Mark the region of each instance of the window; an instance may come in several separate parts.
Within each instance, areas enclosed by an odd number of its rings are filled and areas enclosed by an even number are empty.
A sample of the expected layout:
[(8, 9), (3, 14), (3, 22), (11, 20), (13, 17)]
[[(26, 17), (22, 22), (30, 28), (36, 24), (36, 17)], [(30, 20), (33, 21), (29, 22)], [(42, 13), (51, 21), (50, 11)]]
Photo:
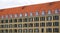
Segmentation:
[(46, 17), (47, 22), (48, 21), (51, 21), (52, 20), (52, 16), (50, 16)]
[(18, 19), (18, 22), (22, 22), (22, 19)]
[(8, 18), (8, 15), (6, 15), (6, 18)]
[(39, 21), (39, 17), (35, 17), (34, 20), (35, 21)]
[(1, 20), (1, 23), (4, 23), (4, 20)]
[(52, 22), (48, 22), (47, 21), (46, 26), (52, 26)]
[(10, 15), (9, 14), (10, 18), (14, 17), (11, 15)]
[(45, 26), (45, 23), (40, 23), (40, 26), (43, 27)]
[(53, 16), (53, 20), (59, 20), (59, 16)]
[(14, 24), (14, 28), (18, 27), (17, 26), (17, 24)]
[(11, 30), (10, 28), (9, 33), (12, 33), (12, 29)]
[(53, 22), (53, 26), (59, 26), (59, 22)]
[(45, 21), (45, 17), (40, 17), (40, 21)]
[(33, 16), (32, 12), (30, 12), (30, 16)]
[(59, 13), (59, 9), (56, 9), (55, 12), (56, 14)]
[(36, 12), (36, 16), (40, 15), (38, 14), (40, 13)]
[(53, 32), (59, 32), (59, 28), (53, 28)]
[(23, 27), (27, 27), (27, 24), (23, 24)]
[(3, 20), (4, 16), (2, 16), (2, 18)]
[(51, 14), (51, 10), (48, 10), (48, 14)]
[(6, 23), (5, 28), (8, 28), (8, 24), (7, 25)]
[(24, 17), (23, 22), (27, 22), (27, 20), (29, 19), (25, 18)]
[(8, 33), (8, 30), (5, 30), (6, 33)]
[(14, 19), (14, 22), (17, 22), (17, 19)]
[(46, 28), (46, 32), (52, 32), (52, 28)]
[(42, 15), (45, 15), (45, 11), (42, 11)]
[(9, 28), (12, 28), (14, 26), (11, 24), (9, 24)]
[(18, 17), (18, 14), (15, 14), (15, 18)]
[(43, 29), (42, 27), (41, 32), (44, 32), (44, 28)]
[(28, 13), (25, 13), (25, 16), (28, 16)]
[(29, 27), (33, 27), (33, 23), (29, 23), (28, 25)]
[(18, 24), (18, 27), (21, 28), (22, 26), (22, 24)]
[(32, 22), (33, 20), (32, 16), (31, 18), (28, 18), (29, 22)]
[(8, 20), (5, 20), (5, 23), (8, 23)]
[(34, 27), (39, 27), (39, 23), (34, 23)]
[(14, 29), (14, 32), (17, 32), (17, 29)]
[(20, 14), (20, 17), (22, 17), (22, 14)]
[(24, 29), (23, 32), (28, 32), (28, 30), (26, 29)]
[(37, 28), (33, 30), (35, 31), (33, 32), (39, 32), (39, 29)]
[(29, 32), (33, 32), (33, 29), (29, 29)]
[(12, 19), (11, 20), (10, 18), (9, 23), (12, 23)]
[(21, 33), (22, 33), (22, 29), (19, 29), (18, 32)]

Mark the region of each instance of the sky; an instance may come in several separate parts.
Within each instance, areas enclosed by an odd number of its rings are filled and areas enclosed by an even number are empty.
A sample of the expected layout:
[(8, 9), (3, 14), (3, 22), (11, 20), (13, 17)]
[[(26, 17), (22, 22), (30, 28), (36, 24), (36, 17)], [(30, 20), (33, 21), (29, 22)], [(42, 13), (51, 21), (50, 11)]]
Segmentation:
[(58, 0), (0, 0), (0, 9), (9, 8), (16, 7), (29, 5), (36, 4), (44, 3), (49, 2), (60, 1)]

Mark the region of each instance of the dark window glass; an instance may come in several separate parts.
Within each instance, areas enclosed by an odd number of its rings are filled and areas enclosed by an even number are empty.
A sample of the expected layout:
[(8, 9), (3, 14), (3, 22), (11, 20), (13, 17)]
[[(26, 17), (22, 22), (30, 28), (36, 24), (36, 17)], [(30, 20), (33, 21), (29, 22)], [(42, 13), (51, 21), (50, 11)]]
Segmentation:
[(28, 22), (32, 22), (33, 20), (32, 16), (31, 18), (28, 18)]
[(18, 27), (17, 26), (17, 24), (14, 24), (14, 28)]
[(46, 32), (52, 32), (52, 28), (48, 28), (47, 27)]
[(12, 19), (11, 20), (10, 18), (9, 23), (12, 23)]
[(6, 23), (5, 28), (8, 28), (8, 24), (7, 25)]
[(53, 20), (59, 20), (59, 16), (53, 16)]
[(39, 29), (35, 28), (37, 29), (34, 29), (34, 32), (39, 32)]
[(33, 29), (29, 29), (29, 32), (33, 32)]
[(28, 25), (29, 27), (33, 27), (33, 23), (29, 23)]
[(21, 33), (22, 33), (22, 29), (19, 29), (18, 32)]
[(27, 27), (27, 24), (23, 24), (23, 27)]
[(18, 28), (19, 26), (21, 29), (22, 25), (23, 24), (18, 24)]
[(39, 21), (39, 17), (35, 17), (34, 20), (35, 21)]
[(53, 22), (53, 26), (59, 26), (59, 22)]
[(4, 23), (4, 20), (1, 20), (1, 23)]
[(29, 19), (25, 18), (24, 17), (23, 22), (27, 22), (27, 20)]
[(59, 28), (53, 28), (53, 32), (59, 32)]
[(5, 30), (6, 33), (8, 33), (8, 30)]
[(39, 23), (34, 23), (34, 27), (39, 27)]
[(18, 19), (18, 22), (22, 22), (22, 19)]
[(48, 22), (47, 21), (46, 26), (52, 26), (52, 22)]
[(12, 24), (9, 24), (9, 28), (12, 28), (13, 27)]
[(17, 32), (17, 29), (14, 29), (14, 32)]
[(5, 20), (5, 23), (8, 23), (8, 20)]
[(42, 27), (41, 32), (44, 32), (44, 28), (43, 29)]
[(11, 29), (8, 31), (12, 33), (12, 29)]
[(45, 26), (45, 23), (40, 23), (40, 26), (43, 27)]
[(51, 21), (52, 20), (52, 16), (50, 16), (46, 17), (47, 22), (48, 21)]
[(23, 32), (28, 32), (28, 30), (26, 29), (24, 29)]
[(40, 17), (40, 21), (45, 21), (45, 17)]
[(14, 19), (14, 22), (17, 22), (17, 19)]

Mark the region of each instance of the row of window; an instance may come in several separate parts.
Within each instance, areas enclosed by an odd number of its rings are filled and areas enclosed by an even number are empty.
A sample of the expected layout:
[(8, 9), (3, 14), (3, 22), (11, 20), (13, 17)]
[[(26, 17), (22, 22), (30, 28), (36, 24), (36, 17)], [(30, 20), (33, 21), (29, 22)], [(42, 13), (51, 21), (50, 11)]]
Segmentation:
[[(11, 19), (13, 17), (12, 13), (11, 15), (8, 15), (4, 16), (7, 18), (9, 17), (7, 16), (10, 16)], [(55, 12), (56, 14), (59, 13), (59, 9), (56, 9)], [(48, 10), (48, 14), (52, 14), (51, 10)], [(39, 14), (39, 12), (37, 11), (35, 13), (37, 17)], [(43, 10), (41, 14), (44, 15), (45, 15), (45, 11)], [(30, 16), (33, 16), (33, 14), (34, 13), (30, 12)], [(26, 11), (25, 16), (28, 16), (28, 13)], [(23, 15), (21, 12), (19, 16), (22, 17)], [(18, 17), (18, 14), (15, 14), (14, 17)], [(3, 15), (1, 18), (5, 18), (4, 17)]]
[[(35, 22), (36, 21), (39, 21), (39, 17), (32, 17), (30, 18), (25, 18), (23, 19), (19, 18), (21, 19), (16, 19), (4, 20), (0, 20), (1, 23), (8, 23), (9, 20), (9, 23), (16, 22), (33, 22), (33, 18)], [(46, 18), (46, 21), (51, 21), (52, 19), (55, 20), (59, 20), (59, 16), (55, 16), (51, 17), (53, 16), (47, 16), (49, 17), (44, 18), (46, 17), (40, 17), (40, 21), (45, 21)]]
[[(21, 33), (24, 32), (38, 32), (40, 31), (38, 28), (34, 28), (34, 30), (34, 31), (33, 30), (33, 29), (24, 29), (23, 30), (21, 29), (16, 30), (18, 29), (11, 30), (13, 29), (10, 29), (9, 32), (17, 32), (17, 31)], [(59, 28), (47, 28), (46, 27), (46, 32), (52, 32), (52, 29), (53, 29), (53, 32), (59, 32)], [(0, 30), (0, 32), (4, 32), (8, 33), (8, 32), (7, 28), (6, 30)], [(43, 33), (45, 29), (43, 28), (41, 28), (41, 33), (42, 31)]]
[[(39, 24), (39, 23), (30, 23), (26, 24), (28, 23), (22, 24), (11, 24), (7, 25), (9, 24), (1, 25), (0, 24), (0, 28), (9, 28), (7, 27), (12, 28), (17, 28), (18, 25), (18, 28), (27, 27), (33, 27), (33, 24), (34, 24), (34, 27), (39, 27), (40, 24), (40, 27), (45, 27), (46, 24), (47, 27), (51, 27), (53, 23), (53, 26), (59, 26), (59, 22), (52, 22), (54, 23), (50, 22), (45, 22), (47, 23), (42, 22), (42, 23)], [(23, 25), (23, 26), (22, 27), (22, 25)]]

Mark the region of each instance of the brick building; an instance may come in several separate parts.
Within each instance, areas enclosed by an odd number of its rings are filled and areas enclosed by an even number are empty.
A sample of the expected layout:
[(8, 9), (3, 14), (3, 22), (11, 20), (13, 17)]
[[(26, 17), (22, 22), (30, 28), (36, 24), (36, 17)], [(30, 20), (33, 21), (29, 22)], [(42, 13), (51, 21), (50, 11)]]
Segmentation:
[(12, 8), (4, 9), (0, 9), (0, 33), (60, 33), (60, 1), (55, 1), (57, 2), (53, 2), (41, 4), (32, 5), (19, 7)]

